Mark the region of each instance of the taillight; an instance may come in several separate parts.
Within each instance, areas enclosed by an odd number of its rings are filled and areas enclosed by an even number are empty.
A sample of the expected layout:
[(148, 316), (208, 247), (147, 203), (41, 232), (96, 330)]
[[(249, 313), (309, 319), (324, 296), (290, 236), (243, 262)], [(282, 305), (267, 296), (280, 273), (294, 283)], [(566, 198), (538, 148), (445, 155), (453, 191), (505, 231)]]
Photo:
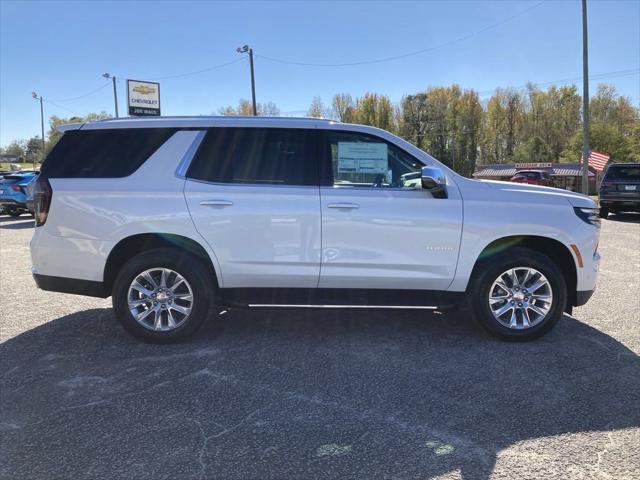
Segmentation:
[(47, 219), (51, 202), (52, 194), (52, 189), (48, 179), (38, 179), (35, 184), (34, 193), (35, 215), (35, 225), (40, 226), (44, 225)]
[(19, 192), (23, 192), (23, 190), (21, 186), (16, 185), (12, 185), (11, 188), (14, 191)]

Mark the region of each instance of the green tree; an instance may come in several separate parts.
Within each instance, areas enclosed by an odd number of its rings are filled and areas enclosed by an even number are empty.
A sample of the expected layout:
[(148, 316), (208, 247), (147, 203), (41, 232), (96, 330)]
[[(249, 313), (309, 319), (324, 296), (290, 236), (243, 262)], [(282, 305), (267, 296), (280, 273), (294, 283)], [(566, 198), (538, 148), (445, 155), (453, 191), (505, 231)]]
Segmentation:
[(500, 163), (511, 162), (516, 148), (522, 141), (522, 134), (525, 112), (523, 99), (520, 93), (513, 89), (500, 89), (488, 100), (482, 142), (482, 148), (486, 163)]
[(416, 93), (418, 94), (404, 96), (401, 102), (398, 127), (399, 127), (399, 134), (406, 140), (423, 149), (428, 142), (427, 134), (428, 126), (427, 97), (425, 93)]
[[(240, 99), (237, 107), (227, 106), (218, 109), (218, 114), (226, 116), (234, 115), (245, 116), (253, 116), (253, 111), (252, 102), (246, 99)], [(265, 103), (257, 103), (256, 107), (258, 116), (280, 116), (280, 111), (274, 102), (267, 102)]]
[(24, 160), (29, 163), (40, 162), (42, 159), (42, 142), (40, 136), (34, 136), (27, 140), (26, 145), (25, 151)]
[(387, 96), (374, 93), (366, 93), (364, 96), (356, 100), (355, 111), (355, 122), (389, 130), (394, 132), (395, 126), (393, 123), (393, 108), (390, 100)]
[(332, 100), (332, 116), (341, 122), (348, 123), (355, 123), (355, 105), (352, 97), (348, 94), (335, 94)]
[(13, 140), (10, 144), (5, 147), (1, 149), (1, 153), (5, 155), (13, 155), (17, 157), (19, 162), (24, 161), (26, 154), (27, 140)]
[(478, 156), (478, 150), (482, 134), (483, 120), (484, 113), (477, 92), (470, 90), (465, 90), (456, 100), (456, 105), (454, 111), (453, 123), (451, 127), (452, 131), (453, 139), (451, 147), (452, 161), (452, 165), (455, 170), (463, 175), (469, 176), (474, 172)]
[(325, 108), (320, 96), (314, 96), (312, 102), (307, 112), (307, 117), (320, 118), (325, 118)]
[(514, 153), (514, 160), (519, 163), (534, 162), (551, 162), (551, 152), (549, 147), (541, 137), (535, 136), (518, 146)]

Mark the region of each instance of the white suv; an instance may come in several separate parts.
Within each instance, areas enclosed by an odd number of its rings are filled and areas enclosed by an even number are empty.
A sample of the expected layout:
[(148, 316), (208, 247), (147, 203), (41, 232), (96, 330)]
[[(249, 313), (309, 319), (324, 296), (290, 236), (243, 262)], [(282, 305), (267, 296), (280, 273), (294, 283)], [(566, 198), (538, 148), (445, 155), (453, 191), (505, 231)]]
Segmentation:
[(390, 133), (371, 127), (315, 119), (220, 117), (119, 119), (63, 126), (64, 135), (44, 163), (36, 187), (36, 225), (31, 247), (34, 278), (41, 289), (102, 297), (112, 296), (116, 317), (129, 332), (147, 341), (171, 342), (193, 334), (215, 306), (366, 307), (439, 309), (465, 303), (487, 331), (506, 339), (531, 339), (548, 331), (564, 313), (587, 301), (595, 288), (598, 265), (599, 218), (595, 203), (585, 196), (549, 187), (473, 180), (461, 177), (421, 150)]

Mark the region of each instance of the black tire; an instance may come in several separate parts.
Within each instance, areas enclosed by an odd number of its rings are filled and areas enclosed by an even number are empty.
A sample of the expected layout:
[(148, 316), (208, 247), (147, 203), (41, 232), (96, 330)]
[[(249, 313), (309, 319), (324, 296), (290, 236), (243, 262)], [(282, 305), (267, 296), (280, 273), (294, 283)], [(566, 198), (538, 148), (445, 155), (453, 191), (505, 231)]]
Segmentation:
[(606, 219), (608, 217), (609, 213), (609, 210), (610, 209), (601, 207), (599, 210), (599, 214), (600, 218)]
[[(112, 301), (116, 318), (127, 331), (140, 340), (153, 343), (173, 343), (186, 339), (195, 333), (207, 317), (214, 301), (215, 291), (212, 272), (206, 267), (204, 262), (181, 250), (169, 248), (158, 248), (139, 254), (128, 261), (120, 271), (115, 280), (112, 291)], [(193, 299), (192, 310), (185, 320), (174, 329), (166, 331), (157, 331), (143, 325), (135, 319), (129, 309), (128, 301), (129, 289), (132, 283), (141, 273), (153, 268), (166, 268), (178, 273), (187, 281), (191, 288)], [(148, 307), (138, 307), (144, 310)]]
[[(476, 266), (470, 282), (470, 303), (472, 314), (477, 322), (492, 335), (504, 340), (521, 341), (531, 340), (540, 337), (549, 331), (563, 315), (567, 300), (567, 288), (565, 278), (556, 264), (548, 257), (538, 252), (523, 247), (514, 247), (505, 252), (498, 254)], [(489, 304), (489, 296), (491, 287), (500, 274), (512, 268), (519, 268), (522, 267), (533, 268), (545, 276), (549, 283), (552, 291), (553, 299), (550, 310), (540, 322), (528, 328), (522, 329), (513, 329), (504, 325), (494, 317)]]

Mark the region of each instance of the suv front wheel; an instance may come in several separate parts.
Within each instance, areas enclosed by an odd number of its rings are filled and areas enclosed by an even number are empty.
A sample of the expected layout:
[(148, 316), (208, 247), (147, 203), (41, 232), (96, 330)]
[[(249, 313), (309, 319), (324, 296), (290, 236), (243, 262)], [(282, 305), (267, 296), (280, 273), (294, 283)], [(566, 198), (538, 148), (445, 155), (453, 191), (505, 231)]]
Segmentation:
[(169, 343), (182, 340), (190, 336), (200, 327), (207, 316), (210, 308), (213, 290), (211, 274), (203, 264), (188, 254), (175, 249), (159, 248), (137, 255), (127, 262), (119, 273), (114, 283), (112, 294), (113, 307), (117, 318), (124, 328), (139, 339), (155, 343)]
[(567, 298), (567, 288), (563, 274), (550, 258), (535, 251), (524, 248), (514, 248), (485, 261), (476, 268), (471, 287), (473, 313), (477, 321), (494, 336), (509, 340), (528, 340), (536, 338), (548, 332), (563, 315)]

